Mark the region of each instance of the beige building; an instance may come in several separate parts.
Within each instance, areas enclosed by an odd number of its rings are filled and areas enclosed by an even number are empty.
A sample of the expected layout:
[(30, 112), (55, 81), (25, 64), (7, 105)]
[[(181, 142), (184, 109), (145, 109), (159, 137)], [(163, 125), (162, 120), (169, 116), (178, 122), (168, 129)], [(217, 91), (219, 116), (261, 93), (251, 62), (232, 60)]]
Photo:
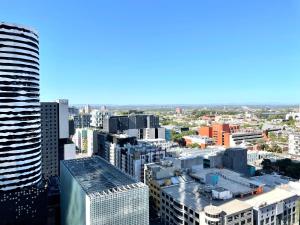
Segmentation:
[(248, 204), (242, 201), (236, 199), (219, 206), (216, 206), (210, 205), (204, 208), (205, 218), (205, 224), (208, 225), (237, 225), (235, 224), (242, 225), (252, 225), (253, 219), (252, 208), (253, 207)]

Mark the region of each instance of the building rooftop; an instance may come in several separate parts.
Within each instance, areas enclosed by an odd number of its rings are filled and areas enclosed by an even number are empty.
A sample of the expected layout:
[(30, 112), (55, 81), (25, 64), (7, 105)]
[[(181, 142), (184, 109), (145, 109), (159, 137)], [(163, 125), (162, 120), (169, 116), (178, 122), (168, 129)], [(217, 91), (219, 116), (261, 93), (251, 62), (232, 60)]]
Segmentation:
[(268, 191), (280, 186), (281, 185), (287, 184), (292, 180), (291, 178), (280, 175), (274, 174), (264, 174), (266, 175), (257, 176), (250, 178), (253, 180), (264, 183), (265, 185), (264, 189), (267, 191)]
[(270, 205), (284, 200), (290, 198), (294, 196), (296, 196), (296, 194), (280, 188), (277, 188), (273, 190), (256, 196), (249, 199), (245, 201), (248, 204), (254, 207), (258, 208), (264, 205)]
[(201, 156), (204, 158), (209, 158), (210, 156), (214, 156), (218, 154), (223, 153), (225, 150), (225, 148), (223, 147), (207, 148), (202, 150), (199, 150), (199, 148), (184, 148), (176, 147), (178, 148), (174, 148), (168, 149), (167, 153), (174, 155), (174, 157), (180, 157), (184, 158), (189, 157), (194, 157)]
[(217, 182), (215, 186), (214, 187), (215, 189), (220, 187), (227, 190), (231, 192), (234, 196), (241, 195), (251, 194), (256, 188), (264, 186), (264, 184), (260, 182), (243, 177), (241, 174), (230, 170), (226, 169), (206, 168), (208, 169), (196, 170), (195, 170), (189, 175), (192, 177), (198, 180), (203, 183), (207, 183), (207, 175), (216, 175), (217, 177)]
[(181, 183), (177, 185), (170, 186), (162, 188), (163, 192), (167, 193), (169, 195), (175, 200), (193, 209), (198, 211), (202, 211), (207, 206), (211, 203), (210, 199), (203, 195), (198, 191), (198, 190), (203, 186), (196, 182), (187, 182), (185, 183)]
[(144, 187), (144, 184), (135, 180), (131, 177), (127, 175), (117, 168), (107, 162), (103, 159), (98, 156), (91, 157), (71, 160), (65, 160), (61, 162), (66, 167), (76, 180), (81, 186), (84, 191), (89, 195), (104, 195), (116, 192), (120, 192), (126, 190), (134, 188)]
[(241, 211), (244, 211), (252, 208), (252, 206), (247, 203), (240, 200), (235, 199), (233, 200), (228, 202), (224, 204), (220, 205), (220, 207), (227, 215), (231, 215)]

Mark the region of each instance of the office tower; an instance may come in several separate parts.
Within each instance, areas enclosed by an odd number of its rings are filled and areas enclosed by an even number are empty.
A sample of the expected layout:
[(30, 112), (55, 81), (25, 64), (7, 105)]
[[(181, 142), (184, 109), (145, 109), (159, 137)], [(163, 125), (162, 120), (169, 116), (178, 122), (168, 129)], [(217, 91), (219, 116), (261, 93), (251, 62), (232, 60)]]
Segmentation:
[(52, 176), (58, 176), (58, 162), (59, 164), (58, 155), (58, 141), (59, 137), (58, 130), (58, 104), (55, 102), (41, 102), (41, 122), (42, 140), (41, 144), (42, 154), (42, 173), (45, 178), (48, 178)]
[[(65, 145), (71, 144), (69, 140), (69, 131), (68, 108), (68, 100), (58, 100), (55, 102), (41, 102), (41, 120), (42, 140), (41, 144), (42, 152), (42, 172), (43, 176), (47, 179), (52, 176), (59, 176), (59, 160), (65, 159), (64, 155), (68, 154)], [(74, 148), (74, 155), (75, 153), (75, 146)]]
[(149, 225), (149, 211), (148, 188), (145, 184), (137, 182), (133, 179), (97, 155), (92, 157), (63, 161), (61, 163), (61, 213), (62, 225), (112, 225), (116, 224), (121, 225)]
[(46, 206), (46, 188), (41, 179), (41, 131), (40, 114), (39, 91), (39, 43), (38, 36), (35, 31), (26, 27), (13, 24), (4, 23), (0, 23), (0, 128), (0, 198), (1, 224), (43, 224), (46, 217), (44, 209)]

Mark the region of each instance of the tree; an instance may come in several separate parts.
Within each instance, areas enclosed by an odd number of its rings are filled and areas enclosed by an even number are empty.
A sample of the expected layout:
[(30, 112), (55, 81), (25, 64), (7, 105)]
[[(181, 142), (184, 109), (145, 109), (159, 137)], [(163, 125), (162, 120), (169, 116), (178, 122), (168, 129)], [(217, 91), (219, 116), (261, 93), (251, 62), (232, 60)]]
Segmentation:
[(263, 170), (265, 170), (269, 172), (272, 170), (272, 163), (270, 159), (264, 159), (261, 164), (263, 168)]
[(189, 144), (188, 147), (193, 148), (199, 148), (199, 145), (196, 143), (192, 143), (194, 144)]

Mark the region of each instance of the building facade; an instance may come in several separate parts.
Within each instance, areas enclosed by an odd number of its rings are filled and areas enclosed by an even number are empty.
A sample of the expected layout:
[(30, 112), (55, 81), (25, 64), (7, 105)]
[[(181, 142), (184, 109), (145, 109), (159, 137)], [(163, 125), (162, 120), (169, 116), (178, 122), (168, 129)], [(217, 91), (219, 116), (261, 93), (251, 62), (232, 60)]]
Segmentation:
[(289, 137), (289, 144), (288, 146), (289, 150), (289, 154), (296, 155), (300, 155), (300, 133), (293, 133), (295, 134), (290, 134)]
[(61, 162), (61, 221), (62, 225), (106, 225), (110, 224), (127, 225), (149, 225), (149, 212), (148, 187), (142, 183), (137, 182), (133, 179), (121, 171), (98, 156), (93, 157), (64, 161)]
[(41, 165), (41, 127), (40, 114), (39, 91), (39, 39), (37, 33), (31, 29), (23, 26), (0, 22), (0, 119), (0, 150), (0, 200), (1, 224), (6, 225), (37, 224), (44, 224), (46, 217), (46, 204), (47, 188), (42, 180)]
[(297, 209), (297, 202), (299, 198), (296, 194), (279, 188), (273, 190), (254, 197), (246, 201), (246, 203), (252, 206), (254, 211), (253, 215), (254, 215), (253, 225), (270, 225), (274, 224), (279, 225), (295, 225), (300, 223), (295, 219), (298, 217), (296, 207)]
[(52, 176), (59, 176), (59, 161), (66, 159), (65, 156), (66, 154), (69, 159), (71, 154), (75, 153), (75, 149), (69, 139), (69, 131), (68, 108), (68, 100), (63, 100), (61, 99), (54, 102), (41, 102), (41, 126), (42, 136), (41, 140), (42, 158), (42, 172), (43, 176), (47, 179)]
[(120, 133), (122, 133), (127, 130), (142, 130), (145, 128), (158, 128), (159, 126), (159, 117), (154, 115), (147, 115), (141, 114), (143, 115), (137, 114), (130, 114), (132, 115), (124, 116), (107, 116), (104, 118), (103, 125), (103, 130), (106, 132), (115, 134)]

